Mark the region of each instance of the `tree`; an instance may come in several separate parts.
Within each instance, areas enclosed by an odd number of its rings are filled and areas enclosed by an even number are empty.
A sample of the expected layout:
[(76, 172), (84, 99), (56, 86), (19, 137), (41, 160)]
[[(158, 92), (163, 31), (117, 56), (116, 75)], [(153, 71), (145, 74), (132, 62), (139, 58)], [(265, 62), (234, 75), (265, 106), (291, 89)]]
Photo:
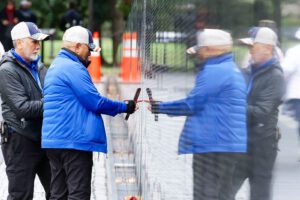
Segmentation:
[(113, 42), (113, 61), (112, 63), (108, 63), (104, 59), (104, 63), (108, 65), (108, 64), (113, 65), (117, 65), (117, 53), (120, 42), (121, 44), (122, 38), (122, 33), (124, 32), (125, 28), (125, 21), (126, 21), (131, 8), (132, 0), (98, 0), (94, 2), (93, 18), (94, 20), (90, 26), (93, 27), (93, 30), (100, 30), (101, 33), (101, 28), (104, 22), (109, 22), (111, 25), (111, 31)]

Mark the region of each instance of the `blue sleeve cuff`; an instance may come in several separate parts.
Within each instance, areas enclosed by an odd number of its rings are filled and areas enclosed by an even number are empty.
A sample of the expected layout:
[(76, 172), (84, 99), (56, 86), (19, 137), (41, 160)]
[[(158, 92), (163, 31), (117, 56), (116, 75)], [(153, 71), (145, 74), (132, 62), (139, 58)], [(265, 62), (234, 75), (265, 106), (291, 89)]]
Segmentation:
[(127, 110), (127, 104), (124, 102), (122, 102), (121, 105), (121, 112), (125, 113)]

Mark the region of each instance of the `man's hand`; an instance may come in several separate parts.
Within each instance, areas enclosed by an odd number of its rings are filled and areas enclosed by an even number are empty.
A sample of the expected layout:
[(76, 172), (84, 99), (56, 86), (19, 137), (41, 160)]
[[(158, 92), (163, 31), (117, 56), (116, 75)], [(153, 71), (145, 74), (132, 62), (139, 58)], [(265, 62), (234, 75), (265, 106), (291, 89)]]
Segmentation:
[(159, 107), (160, 101), (156, 101), (152, 100), (154, 101), (147, 100), (143, 100), (143, 102), (145, 102), (149, 104), (147, 108), (147, 109), (153, 113), (154, 114), (159, 114)]
[(126, 103), (127, 107), (126, 113), (131, 114), (135, 112), (138, 108), (135, 102), (136, 101), (130, 100), (129, 99)]

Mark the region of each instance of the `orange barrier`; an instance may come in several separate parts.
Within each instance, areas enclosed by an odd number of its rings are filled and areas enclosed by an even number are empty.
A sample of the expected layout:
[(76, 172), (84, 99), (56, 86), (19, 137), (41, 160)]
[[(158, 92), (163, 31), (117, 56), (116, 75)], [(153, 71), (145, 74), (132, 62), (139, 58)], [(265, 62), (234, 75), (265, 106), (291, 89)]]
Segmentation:
[(127, 32), (123, 33), (123, 49), (121, 63), (121, 77), (123, 82), (130, 82), (139, 83), (141, 79), (141, 68), (139, 54), (137, 46), (137, 34), (136, 32), (130, 33), (131, 32)]
[(134, 196), (128, 196), (123, 198), (125, 199), (123, 200), (141, 200), (142, 198)]
[[(96, 83), (100, 82), (101, 80), (101, 64), (102, 66), (101, 57), (101, 53), (99, 52), (91, 52), (90, 60), (91, 62), (88, 68), (88, 70), (92, 79), (93, 82)], [(99, 45), (100, 37), (99, 32), (94, 32), (93, 35), (93, 41), (96, 46), (96, 48), (98, 47), (99, 49)]]

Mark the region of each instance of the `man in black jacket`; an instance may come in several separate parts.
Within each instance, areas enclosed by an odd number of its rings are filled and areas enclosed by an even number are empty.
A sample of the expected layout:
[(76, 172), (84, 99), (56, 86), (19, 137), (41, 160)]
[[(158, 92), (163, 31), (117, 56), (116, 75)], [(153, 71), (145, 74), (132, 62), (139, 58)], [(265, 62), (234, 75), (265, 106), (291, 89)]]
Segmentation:
[(60, 27), (62, 31), (64, 31), (71, 27), (84, 24), (83, 23), (82, 18), (79, 12), (77, 11), (76, 6), (76, 1), (72, 0), (74, 1), (70, 1), (69, 5), (69, 9), (65, 12), (60, 22)]
[(20, 3), (20, 7), (18, 11), (18, 17), (20, 22), (22, 22), (23, 21), (36, 23), (37, 21), (37, 17), (34, 12), (33, 12), (31, 8), (32, 4), (33, 3), (27, 0), (22, 0)]
[[(278, 134), (277, 128), (278, 118), (278, 108), (282, 101), (285, 90), (285, 83), (282, 69), (278, 61), (274, 56), (274, 51), (277, 41), (277, 37), (274, 31), (266, 27), (260, 27), (257, 31), (253, 38), (248, 38), (240, 39), (242, 43), (249, 45), (251, 57), (251, 64), (247, 73), (246, 72), (246, 77), (248, 80), (247, 100), (248, 106), (247, 110), (248, 140), (248, 146), (247, 155), (241, 161), (236, 168), (235, 179), (234, 183), (235, 189), (233, 194), (235, 194), (246, 178), (249, 178), (250, 188), (250, 200), (271, 200), (271, 189), (272, 173), (277, 154)], [(234, 200), (234, 195), (230, 199)]]
[(11, 32), (14, 48), (6, 53), (0, 63), (0, 90), (2, 102), (2, 113), (5, 125), (5, 129), (2, 134), (2, 150), (4, 159), (6, 166), (6, 173), (9, 181), (8, 190), (9, 194), (7, 199), (16, 200), (29, 200), (33, 198), (34, 179), (37, 174), (45, 190), (47, 200), (50, 196), (50, 181), (51, 177), (49, 161), (44, 150), (41, 149), (41, 131), (43, 111), (43, 96), (42, 89), (46, 72), (46, 68), (39, 62), (40, 58), (38, 54), (40, 47), (40, 41), (45, 39), (48, 35), (43, 34), (34, 23), (28, 22), (22, 22), (13, 27)]

